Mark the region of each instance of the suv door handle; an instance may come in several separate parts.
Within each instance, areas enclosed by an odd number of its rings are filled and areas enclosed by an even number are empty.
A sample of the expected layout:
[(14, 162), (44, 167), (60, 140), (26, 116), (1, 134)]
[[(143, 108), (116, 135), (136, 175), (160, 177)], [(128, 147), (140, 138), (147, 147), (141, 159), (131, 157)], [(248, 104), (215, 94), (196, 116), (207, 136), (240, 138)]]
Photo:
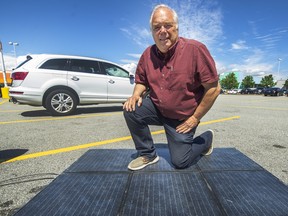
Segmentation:
[(115, 81), (111, 79), (108, 81), (110, 84), (114, 84), (115, 82)]
[(78, 81), (80, 79), (78, 77), (74, 76), (71, 78), (73, 81)]

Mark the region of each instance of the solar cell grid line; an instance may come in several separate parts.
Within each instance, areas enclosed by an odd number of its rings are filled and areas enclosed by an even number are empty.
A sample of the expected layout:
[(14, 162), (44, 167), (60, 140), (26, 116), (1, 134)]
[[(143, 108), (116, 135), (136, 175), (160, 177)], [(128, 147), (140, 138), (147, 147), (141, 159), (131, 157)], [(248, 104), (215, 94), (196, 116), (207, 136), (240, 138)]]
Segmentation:
[[(217, 173), (220, 171), (209, 171), (207, 172), (201, 172), (201, 174), (211, 189), (211, 193), (218, 206), (219, 206), (223, 215), (229, 215), (225, 207), (221, 201), (220, 200), (221, 196), (222, 198), (223, 196), (224, 195), (219, 192), (219, 188), (215, 188), (218, 187), (219, 187), (218, 179), (216, 178), (207, 178), (206, 173)], [(226, 180), (225, 184), (226, 190), (224, 191), (232, 192), (236, 192), (231, 188), (231, 182), (227, 182)], [(233, 193), (231, 193), (230, 195), (234, 196)]]
[[(40, 206), (43, 206), (39, 209), (37, 209), (37, 214), (35, 215), (50, 215), (57, 214), (57, 213), (61, 207), (64, 207), (65, 208), (67, 198), (65, 196), (61, 196), (58, 189), (56, 184), (55, 186), (57, 187), (51, 187), (54, 189), (49, 193), (49, 200), (48, 198), (45, 206), (40, 204)], [(76, 181), (73, 179), (72, 179), (68, 182), (67, 183), (69, 184), (60, 184), (65, 187), (61, 188), (62, 191), (69, 191), (74, 188), (77, 188), (78, 183), (79, 185), (78, 178)], [(76, 197), (76, 193), (71, 193), (71, 197), (70, 201), (72, 202)], [(62, 181), (62, 179), (60, 178), (57, 179)], [(48, 204), (49, 202), (49, 205), (46, 205)], [(50, 207), (53, 206), (53, 208)], [(71, 184), (72, 182), (72, 186)]]
[[(171, 182), (172, 186), (174, 181), (174, 184), (178, 182), (179, 182), (178, 186), (181, 188), (183, 188), (183, 181), (182, 183), (181, 179), (177, 178), (178, 176), (175, 175), (171, 175)], [(178, 205), (175, 205), (176, 209), (177, 209), (177, 213), (181, 214), (181, 216), (184, 212), (183, 211), (184, 207), (183, 202), (185, 199), (182, 199), (182, 202), (177, 202)], [(182, 195), (179, 190), (174, 190), (174, 195), (176, 198), (176, 200), (181, 200), (182, 197), (180, 196)]]
[(81, 214), (85, 213), (86, 210), (87, 212), (87, 205), (90, 205), (87, 203), (92, 203), (90, 197), (91, 199), (91, 195), (88, 193), (91, 193), (93, 190), (93, 194), (96, 196), (101, 193), (93, 188), (93, 184), (96, 180), (100, 182), (104, 180), (104, 176), (100, 176), (96, 179), (96, 176), (90, 175), (85, 179), (85, 184), (81, 184), (80, 178), (79, 180), (78, 178), (79, 186), (77, 183), (76, 189), (77, 187), (77, 191), (76, 191), (73, 199), (70, 199), (70, 204), (68, 200), (67, 199), (67, 203), (63, 203), (61, 209), (65, 209), (65, 205), (66, 206), (74, 207), (68, 210), (69, 214), (73, 215), (77, 215), (77, 213), (81, 212)]
[(288, 209), (287, 202), (288, 204), (288, 187), (279, 181), (276, 177), (264, 170), (262, 171), (253, 171), (238, 171), (208, 172), (204, 174), (216, 192), (215, 193), (218, 197), (219, 201), (229, 216), (230, 215), (260, 215), (258, 216), (266, 215), (268, 216), (273, 215), (277, 216), (282, 215), (287, 215)]
[[(228, 192), (229, 190), (229, 197), (227, 193), (227, 199), (232, 195), (233, 199), (230, 200), (235, 200), (235, 202), (234, 203), (241, 199), (241, 194), (243, 194), (244, 189), (243, 187), (239, 187), (240, 186), (242, 183), (240, 179), (235, 178), (235, 175), (239, 172), (235, 171), (232, 171), (234, 172), (226, 173), (226, 180), (228, 185), (231, 186), (227, 191)], [(238, 209), (239, 214), (237, 215), (244, 215), (248, 212), (247, 211), (248, 208), (252, 216), (253, 215), (257, 215), (257, 213), (256, 209), (251, 206), (251, 202), (247, 202), (246, 205), (232, 205), (234, 206), (234, 210), (237, 211)], [(247, 193), (244, 195), (246, 196), (245, 199), (249, 198), (249, 194)], [(228, 200), (226, 200), (225, 201), (226, 205), (228, 205)], [(237, 187), (235, 187), (233, 186), (235, 185), (239, 186)], [(240, 174), (243, 175), (243, 174), (244, 173)], [(235, 181), (232, 180), (236, 179), (235, 180)], [(238, 207), (237, 209), (235, 208)]]
[[(198, 182), (197, 185), (201, 186), (197, 189), (199, 189), (199, 194), (203, 194), (202, 195), (201, 199), (203, 200), (204, 198), (204, 203), (208, 203), (211, 202), (211, 198), (209, 201), (208, 196), (206, 196), (206, 193), (208, 192), (205, 192), (203, 187), (203, 183), (206, 184), (208, 184), (201, 178), (196, 178), (195, 180)], [(201, 210), (201, 214), (204, 215), (211, 215), (211, 211), (213, 211), (213, 216), (214, 214), (214, 212), (210, 205), (208, 205), (204, 208), (201, 207), (200, 202), (197, 202), (197, 208)], [(191, 199), (195, 198), (195, 196), (194, 196), (190, 193), (189, 192), (189, 196), (191, 196)], [(199, 172), (199, 176), (202, 177), (200, 173)], [(194, 206), (195, 211), (196, 213), (196, 209)], [(210, 211), (207, 210), (208, 207)], [(207, 188), (209, 189), (208, 185)], [(196, 197), (198, 200), (199, 198)]]
[[(37, 202), (32, 204), (34, 204), (33, 208), (28, 208), (29, 212), (29, 214), (34, 215), (40, 215), (38, 216), (45, 215), (53, 215), (52, 211), (53, 212), (55, 212), (55, 209), (59, 209), (62, 204), (64, 200), (64, 197), (60, 198), (57, 188), (52, 184), (49, 188), (49, 192), (47, 187), (40, 194), (36, 195), (35, 199), (36, 198), (41, 196), (41, 203)], [(62, 189), (66, 190), (70, 190), (71, 184), (65, 184), (63, 188)], [(57, 178), (53, 181), (58, 182), (63, 180), (61, 178)], [(19, 213), (21, 214), (19, 215), (25, 215), (25, 207), (23, 210), (23, 208), (19, 210), (21, 211), (19, 212), (24, 211), (24, 214)], [(43, 195), (48, 191), (49, 196)], [(78, 183), (76, 182), (75, 181), (73, 186), (74, 186)], [(44, 202), (44, 205), (40, 204)], [(29, 203), (24, 206), (31, 204)], [(73, 197), (74, 196), (70, 197), (73, 198)], [(53, 206), (53, 208), (50, 207)]]
[[(266, 171), (262, 171), (264, 172), (256, 172), (252, 173), (255, 175), (255, 180), (256, 180), (252, 186), (253, 188), (257, 187), (261, 189), (261, 195), (259, 196), (255, 196), (258, 194), (253, 194), (251, 190), (245, 190), (249, 192), (246, 193), (250, 193), (252, 198), (252, 202), (255, 203), (253, 206), (256, 206), (262, 210), (260, 211), (264, 214), (262, 215), (267, 214), (267, 211), (263, 211), (268, 209), (266, 208), (260, 208), (255, 202), (255, 200), (260, 203), (264, 203), (269, 202), (274, 204), (269, 208), (270, 210), (274, 209), (274, 213), (269, 211), (269, 215), (273, 215), (277, 216), (280, 214), (285, 213), (285, 211), (280, 212), (283, 208), (283, 206), (286, 206), (287, 214), (288, 210), (287, 204), (288, 202), (288, 196), (287, 198), (288, 191), (288, 187), (283, 188), (283, 190), (287, 192), (285, 197), (284, 193), (280, 193), (275, 190), (271, 189), (270, 184), (274, 185), (273, 181), (279, 181), (277, 178)], [(246, 184), (247, 184), (249, 180), (247, 177), (246, 180)], [(265, 174), (266, 178), (262, 178)]]
[[(198, 197), (195, 197), (195, 194), (189, 193), (187, 195), (189, 198), (189, 200), (193, 200), (194, 197), (194, 199)], [(201, 203), (197, 202), (197, 207), (196, 209), (196, 206), (194, 204), (193, 207), (194, 212), (197, 212), (197, 209), (198, 208), (199, 210), (200, 206), (200, 204)], [(188, 184), (186, 184), (184, 189), (185, 191), (189, 191), (190, 188)], [(199, 180), (200, 181), (197, 177), (196, 180), (198, 181), (198, 185), (200, 185), (200, 184)], [(189, 179), (189, 176), (188, 177)]]
[[(96, 176), (91, 175), (91, 178), (87, 179), (88, 181), (87, 180), (86, 184), (82, 184), (80, 188), (77, 190), (81, 191), (81, 192), (80, 196), (77, 196), (77, 199), (73, 200), (73, 203), (76, 203), (72, 205), (71, 204), (67, 206), (73, 206), (74, 208), (70, 210), (72, 211), (70, 213), (71, 215), (75, 215), (78, 213), (76, 212), (81, 212), (81, 214), (89, 212), (89, 208), (86, 207), (90, 206), (92, 206), (87, 203), (91, 203), (92, 204), (94, 200), (92, 199), (91, 201), (91, 196), (89, 196), (89, 192), (94, 191), (98, 194), (100, 192), (93, 190), (93, 184), (96, 180), (99, 181), (105, 181), (104, 176), (100, 176), (100, 179), (96, 179)], [(72, 210), (74, 209), (74, 213)], [(96, 197), (98, 196), (93, 196)]]
[[(221, 215), (221, 214), (218, 208), (214, 209), (215, 205), (212, 199), (207, 202), (203, 203), (203, 196), (210, 196), (206, 194), (207, 190), (203, 180), (198, 181), (195, 179), (199, 178), (199, 174), (186, 172), (168, 171), (170, 172), (158, 172), (144, 173), (144, 172), (135, 174), (136, 179), (132, 182), (128, 192), (133, 194), (128, 195), (127, 201), (123, 211), (123, 215), (134, 215), (136, 211), (138, 215), (205, 215), (205, 211), (209, 215)], [(145, 193), (143, 198), (136, 201), (132, 199), (136, 193), (138, 197)], [(146, 186), (142, 186), (141, 181), (146, 182)], [(146, 209), (142, 209), (145, 205), (142, 203), (146, 203)], [(206, 205), (212, 205), (209, 207)]]
[[(92, 213), (97, 213), (98, 208), (99, 209), (107, 211), (105, 210), (108, 208), (103, 207), (104, 202), (99, 206), (95, 204), (102, 200), (105, 200), (105, 193), (101, 193), (102, 190), (104, 190), (104, 184), (101, 184), (97, 191), (95, 191), (94, 197), (93, 195), (91, 200), (91, 197), (87, 197), (88, 200), (89, 198), (89, 202), (88, 206), (86, 206), (81, 203), (82, 207), (82, 208), (80, 207), (80, 209), (76, 208), (74, 209), (83, 214), (84, 212), (80, 210), (83, 209), (84, 207), (85, 206), (87, 208), (86, 211), (85, 215), (88, 215)], [(93, 182), (97, 181), (101, 182), (105, 181), (105, 177), (104, 175), (99, 178), (101, 179), (92, 178), (88, 183), (88, 188), (86, 185), (86, 190), (83, 190), (84, 194), (88, 194), (84, 192), (86, 191), (88, 192), (92, 190)], [(93, 174), (92, 175), (93, 177)], [(99, 194), (101, 195), (98, 195)], [(79, 203), (80, 205), (80, 202)]]

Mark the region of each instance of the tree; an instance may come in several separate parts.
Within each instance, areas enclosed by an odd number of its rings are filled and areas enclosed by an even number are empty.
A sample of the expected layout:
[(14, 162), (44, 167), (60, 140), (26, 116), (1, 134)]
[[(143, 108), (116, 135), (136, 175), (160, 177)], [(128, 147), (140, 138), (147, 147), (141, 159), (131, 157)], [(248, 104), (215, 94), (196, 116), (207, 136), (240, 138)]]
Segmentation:
[(285, 82), (283, 87), (287, 89), (288, 89), (288, 78)]
[(265, 76), (263, 77), (260, 82), (261, 86), (266, 87), (271, 87), (275, 86), (277, 82), (274, 82), (274, 80), (272, 74), (269, 74), (271, 75)]
[(255, 82), (254, 81), (253, 76), (246, 76), (242, 81), (242, 86), (245, 88), (251, 88), (255, 86)]
[(221, 80), (220, 83), (222, 87), (222, 88), (227, 89), (229, 89), (238, 88), (239, 82), (238, 82), (236, 77), (235, 74), (236, 73), (229, 73), (226, 77)]

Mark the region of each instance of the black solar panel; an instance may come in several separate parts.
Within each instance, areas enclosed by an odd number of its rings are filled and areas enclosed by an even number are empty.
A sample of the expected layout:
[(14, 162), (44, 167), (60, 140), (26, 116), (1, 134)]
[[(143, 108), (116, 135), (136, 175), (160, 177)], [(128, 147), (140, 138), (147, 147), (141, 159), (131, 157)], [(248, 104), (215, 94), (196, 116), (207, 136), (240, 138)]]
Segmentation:
[(97, 215), (101, 216), (114, 215), (124, 216), (137, 215), (173, 216), (186, 215), (208, 216), (213, 215), (248, 215), (255, 216), (288, 215), (288, 187), (271, 174), (256, 163), (235, 149), (230, 148), (220, 149), (215, 149), (211, 156), (204, 157), (195, 165), (188, 169), (180, 170), (174, 169), (170, 162), (168, 148), (160, 148), (156, 150), (160, 158), (159, 162), (140, 171), (128, 171), (127, 166), (131, 159), (135, 157), (136, 151), (131, 149), (95, 149), (87, 152), (15, 214), (16, 216), (23, 215), (52, 216), (65, 215)]

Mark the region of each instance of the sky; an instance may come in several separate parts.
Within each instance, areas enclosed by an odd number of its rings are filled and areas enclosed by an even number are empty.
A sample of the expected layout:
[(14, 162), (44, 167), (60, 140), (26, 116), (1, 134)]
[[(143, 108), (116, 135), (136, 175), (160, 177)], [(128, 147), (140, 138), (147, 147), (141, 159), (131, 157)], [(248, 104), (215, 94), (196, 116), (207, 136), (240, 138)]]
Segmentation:
[[(266, 75), (272, 74), (276, 80), (281, 79), (288, 79), (288, 0), (282, 0), (147, 0), (69, 0), (1, 0), (0, 21), (0, 39), (3, 45), (3, 53), (6, 70), (10, 70), (23, 60), (27, 54), (39, 54), (43, 53), (77, 55), (100, 58), (111, 61), (126, 67), (136, 65), (142, 53), (146, 48), (154, 43), (150, 30), (149, 21), (151, 12), (154, 6), (161, 3), (169, 5), (177, 12), (179, 19), (179, 36), (198, 40), (206, 45), (214, 59), (219, 74), (232, 71), (242, 72), (244, 76), (252, 75), (256, 81)], [(18, 46), (9, 45), (9, 42), (19, 43)], [(0, 70), (4, 69), (1, 62)], [(14, 46), (16, 51), (16, 59), (15, 57)]]

